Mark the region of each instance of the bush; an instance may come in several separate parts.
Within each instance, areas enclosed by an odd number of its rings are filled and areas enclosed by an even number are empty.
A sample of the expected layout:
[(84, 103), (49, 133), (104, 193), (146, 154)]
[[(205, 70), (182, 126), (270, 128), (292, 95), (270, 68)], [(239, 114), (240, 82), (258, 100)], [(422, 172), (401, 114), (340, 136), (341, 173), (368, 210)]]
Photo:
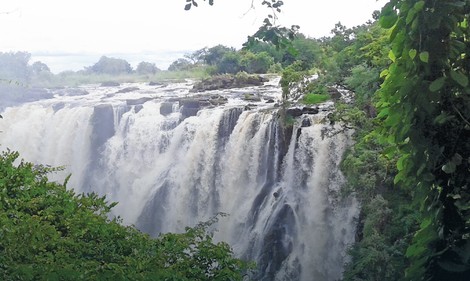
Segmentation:
[(17, 165), (18, 153), (4, 152), (0, 157), (0, 246), (0, 280), (8, 281), (13, 280), (242, 280), (242, 272), (249, 267), (246, 262), (233, 258), (231, 249), (225, 242), (213, 243), (212, 236), (207, 231), (207, 227), (218, 219), (214, 218), (193, 228), (187, 228), (184, 234), (166, 234), (154, 239), (131, 227), (122, 226), (118, 218), (108, 219), (110, 210), (115, 204), (106, 202), (106, 198), (95, 194), (77, 195), (71, 190), (66, 190), (66, 183), (60, 184), (49, 181), (46, 175), (55, 170), (21, 161)]

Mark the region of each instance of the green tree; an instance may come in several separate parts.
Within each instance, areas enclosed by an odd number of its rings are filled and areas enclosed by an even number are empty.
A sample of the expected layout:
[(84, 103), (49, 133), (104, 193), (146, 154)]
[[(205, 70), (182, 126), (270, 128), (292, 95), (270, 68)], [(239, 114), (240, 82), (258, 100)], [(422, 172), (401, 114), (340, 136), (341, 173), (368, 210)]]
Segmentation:
[(310, 38), (305, 37), (303, 34), (297, 34), (297, 36), (292, 40), (292, 44), (296, 51), (295, 53), (289, 52), (288, 50), (284, 50), (282, 60), (282, 65), (286, 66), (298, 61), (302, 62), (302, 67), (304, 70), (308, 70), (318, 65), (322, 58), (322, 50), (320, 45), (318, 41)]
[(221, 45), (217, 45), (215, 46), (207, 49), (207, 52), (203, 55), (203, 59), (206, 64), (209, 65), (216, 65), (220, 63), (226, 53), (235, 51), (235, 49), (231, 48)]
[(136, 71), (139, 74), (154, 74), (161, 70), (153, 63), (141, 61), (137, 66)]
[(442, 1), (392, 0), (383, 7), (380, 23), (384, 28), (391, 28), (392, 49), (389, 56), (393, 62), (389, 68), (382, 73), (387, 77), (380, 90), (379, 115), (382, 124), (378, 131), (389, 144), (395, 146), (400, 156), (397, 164), (398, 172), (394, 181), (411, 190), (415, 206), (421, 210), (421, 225), (406, 253), (411, 263), (406, 273), (407, 280), (467, 280), (470, 275), (470, 142), (470, 89), (469, 85), (470, 67), (470, 30), (468, 22), (470, 15), (470, 1), (448, 0)]
[(240, 59), (241, 68), (248, 73), (256, 73), (260, 74), (267, 73), (268, 70), (274, 62), (274, 59), (266, 52), (262, 52), (255, 54), (251, 52), (243, 52), (241, 55), (241, 61)]
[(44, 86), (51, 82), (54, 78), (54, 74), (50, 71), (49, 67), (44, 63), (37, 61), (38, 62), (34, 62), (31, 66), (31, 71), (32, 75), (31, 80), (31, 84), (35, 86)]
[(259, 41), (257, 41), (252, 44), (246, 47), (245, 50), (249, 51), (256, 54), (259, 53), (265, 52), (269, 54), (274, 60), (275, 63), (281, 63), (284, 55), (284, 51), (278, 48), (276, 48), (273, 44), (265, 42)]
[(216, 69), (217, 73), (222, 73), (234, 74), (242, 70), (241, 61), (241, 56), (238, 52), (234, 51), (229, 51), (224, 54), (220, 60), (221, 61), (218, 61), (216, 65)]
[(6, 53), (0, 52), (0, 78), (3, 84), (16, 85), (21, 85), (25, 86), (29, 84), (31, 77), (31, 70), (28, 64), (31, 57), (30, 53), (24, 52), (12, 52)]
[(104, 56), (102, 56), (99, 61), (92, 66), (88, 68), (88, 72), (89, 71), (93, 73), (105, 74), (109, 74), (113, 75), (130, 73), (132, 72), (132, 68), (130, 64), (125, 60), (116, 58), (112, 58)]
[(168, 68), (169, 71), (182, 71), (191, 69), (193, 66), (193, 64), (188, 60), (184, 58), (180, 58), (172, 62)]
[(243, 272), (248, 269), (248, 264), (233, 257), (230, 247), (225, 243), (215, 243), (206, 228), (217, 220), (216, 217), (193, 228), (187, 228), (184, 234), (165, 234), (153, 239), (132, 227), (122, 226), (119, 218), (109, 219), (109, 211), (116, 203), (109, 204), (104, 197), (100, 197), (95, 194), (77, 195), (64, 184), (49, 181), (47, 175), (52, 169), (18, 160), (18, 153), (5, 152), (0, 155), (0, 279), (5, 281), (16, 280), (196, 280), (242, 280)]
[(32, 63), (31, 67), (33, 74), (38, 74), (44, 72), (51, 72), (49, 67), (46, 64), (39, 61)]
[(190, 61), (191, 61), (193, 65), (196, 65), (203, 64), (206, 56), (208, 53), (208, 48), (206, 47), (201, 49), (200, 49), (188, 54), (185, 54), (184, 57)]

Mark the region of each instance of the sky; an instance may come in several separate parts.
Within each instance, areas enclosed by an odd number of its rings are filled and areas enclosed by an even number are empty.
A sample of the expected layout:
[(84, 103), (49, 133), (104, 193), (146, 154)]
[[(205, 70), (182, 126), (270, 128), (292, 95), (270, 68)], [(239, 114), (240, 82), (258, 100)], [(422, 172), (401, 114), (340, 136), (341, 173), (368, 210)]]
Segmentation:
[[(255, 33), (268, 13), (268, 9), (259, 5), (263, 0), (216, 0), (213, 7), (202, 0), (198, 0), (199, 7), (184, 12), (185, 0), (21, 0), (2, 0), (0, 7), (0, 52), (25, 51), (32, 54), (32, 61), (43, 61), (56, 73), (66, 70), (79, 70), (94, 64), (103, 55), (125, 59), (135, 67), (140, 61), (152, 62), (162, 69), (166, 69), (170, 63), (185, 54), (206, 47), (210, 47), (221, 44), (239, 49), (246, 40), (247, 36)], [(299, 25), (302, 33), (314, 38), (330, 35), (335, 23), (340, 22), (349, 28), (364, 23), (371, 18), (372, 12), (381, 8), (387, 0), (285, 0), (277, 23), (284, 26)]]

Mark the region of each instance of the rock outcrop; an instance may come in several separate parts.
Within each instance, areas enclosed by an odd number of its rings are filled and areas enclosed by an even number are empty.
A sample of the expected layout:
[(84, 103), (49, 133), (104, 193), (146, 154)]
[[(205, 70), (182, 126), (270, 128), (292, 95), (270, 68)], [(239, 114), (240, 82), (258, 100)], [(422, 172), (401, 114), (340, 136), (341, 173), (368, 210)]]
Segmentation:
[(258, 75), (218, 75), (207, 79), (202, 80), (202, 81), (195, 84), (191, 90), (191, 92), (201, 92), (213, 90), (227, 89), (236, 88), (241, 88), (251, 86), (259, 86), (263, 85), (263, 83), (269, 80)]

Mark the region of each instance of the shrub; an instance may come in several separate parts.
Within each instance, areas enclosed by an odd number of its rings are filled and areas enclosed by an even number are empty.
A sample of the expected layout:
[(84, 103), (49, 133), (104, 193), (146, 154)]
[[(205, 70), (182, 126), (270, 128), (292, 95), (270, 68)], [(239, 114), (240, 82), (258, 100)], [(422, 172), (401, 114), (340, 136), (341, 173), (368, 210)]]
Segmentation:
[(327, 94), (316, 94), (310, 93), (303, 96), (302, 103), (303, 103), (307, 105), (311, 105), (321, 103), (326, 101), (330, 99), (330, 96)]

